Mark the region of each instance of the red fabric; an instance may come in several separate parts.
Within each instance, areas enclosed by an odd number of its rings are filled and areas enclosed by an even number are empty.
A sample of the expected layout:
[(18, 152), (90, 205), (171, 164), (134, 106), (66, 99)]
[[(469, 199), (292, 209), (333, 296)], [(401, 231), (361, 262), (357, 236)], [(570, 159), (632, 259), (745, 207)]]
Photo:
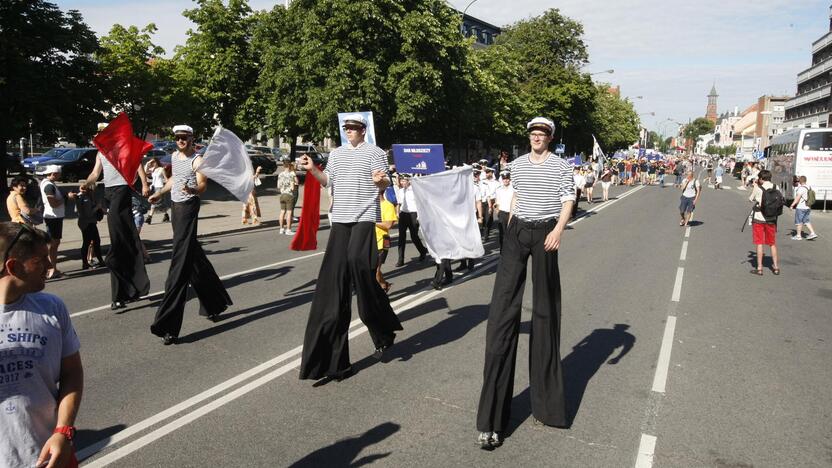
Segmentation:
[(762, 223), (753, 223), (752, 228), (753, 243), (756, 245), (775, 245), (776, 241), (776, 224)]
[(314, 176), (307, 172), (304, 184), (303, 202), (301, 215), (299, 225), (290, 245), (290, 249), (298, 251), (313, 250), (317, 249), (317, 233), (320, 222), (320, 184)]
[(134, 136), (131, 123), (126, 113), (122, 112), (102, 131), (94, 138), (93, 142), (98, 149), (124, 178), (131, 187), (135, 181), (137, 170), (144, 154), (148, 152), (153, 146), (149, 143)]

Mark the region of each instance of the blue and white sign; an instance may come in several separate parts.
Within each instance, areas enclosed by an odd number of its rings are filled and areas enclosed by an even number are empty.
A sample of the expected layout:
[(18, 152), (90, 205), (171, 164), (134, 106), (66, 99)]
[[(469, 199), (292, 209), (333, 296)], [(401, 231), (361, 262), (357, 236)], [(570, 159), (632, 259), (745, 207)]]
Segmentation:
[(639, 148), (639, 158), (644, 157), (646, 154), (646, 148)]
[(394, 144), (392, 148), (394, 161), (397, 172), (401, 173), (424, 174), (429, 174), (441, 172), (445, 170), (444, 148), (442, 144)]
[(566, 144), (556, 144), (555, 147), (554, 153), (560, 155), (565, 153), (566, 146), (564, 145)]
[(582, 158), (580, 154), (579, 154), (577, 155), (576, 155), (572, 158), (568, 158), (567, 161), (568, 162), (573, 166), (581, 166), (583, 163)]
[(755, 150), (753, 154), (755, 159), (760, 160), (764, 159), (765, 155), (764, 151), (762, 150)]
[(362, 111), (360, 112), (354, 112), (338, 113), (339, 127), (340, 136), (342, 145), (348, 144), (348, 141), (345, 130), (343, 128), (345, 117), (354, 114), (361, 114), (367, 121), (367, 130), (365, 136), (365, 141), (376, 146), (376, 136), (374, 126), (373, 113), (370, 111)]

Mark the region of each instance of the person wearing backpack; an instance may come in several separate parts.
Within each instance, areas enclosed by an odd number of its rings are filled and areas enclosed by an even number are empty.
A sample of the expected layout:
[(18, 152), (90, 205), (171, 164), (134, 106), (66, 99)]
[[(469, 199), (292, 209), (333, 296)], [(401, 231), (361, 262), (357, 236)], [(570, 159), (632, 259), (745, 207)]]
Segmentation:
[(699, 181), (695, 179), (693, 171), (688, 171), (684, 182), (682, 185), (682, 194), (680, 198), (680, 204), (679, 208), (680, 214), (680, 226), (688, 226), (693, 212), (701, 194), (701, 185)]
[(802, 240), (802, 230), (804, 224), (810, 232), (805, 240), (812, 240), (818, 237), (811, 224), (810, 219), (811, 206), (815, 200), (814, 190), (806, 185), (807, 179), (805, 176), (800, 176), (798, 180), (798, 184), (795, 190), (794, 201), (789, 207), (795, 211), (795, 223), (796, 227), (795, 234), (791, 239), (794, 240)]
[(780, 275), (778, 250), (776, 244), (776, 230), (777, 218), (781, 213), (786, 201), (771, 181), (771, 172), (767, 170), (761, 170), (748, 200), (755, 204), (752, 221), (752, 235), (757, 257), (756, 269), (749, 271), (753, 274), (763, 276), (763, 245), (770, 245), (772, 261), (772, 272), (776, 275)]

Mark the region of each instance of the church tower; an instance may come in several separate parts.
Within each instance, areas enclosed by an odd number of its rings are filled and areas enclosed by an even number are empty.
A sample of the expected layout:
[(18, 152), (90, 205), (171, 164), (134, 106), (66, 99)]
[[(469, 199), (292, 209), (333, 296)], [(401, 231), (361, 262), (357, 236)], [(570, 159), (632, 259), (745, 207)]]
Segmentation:
[(705, 117), (712, 122), (716, 124), (717, 118), (717, 99), (718, 95), (714, 84), (708, 96), (708, 103)]

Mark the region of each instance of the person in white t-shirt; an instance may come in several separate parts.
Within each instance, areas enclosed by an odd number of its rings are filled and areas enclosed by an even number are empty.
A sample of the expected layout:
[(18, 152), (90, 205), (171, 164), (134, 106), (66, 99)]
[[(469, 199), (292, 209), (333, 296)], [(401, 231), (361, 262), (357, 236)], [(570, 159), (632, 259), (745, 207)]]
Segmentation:
[(812, 240), (818, 237), (811, 223), (810, 219), (811, 207), (807, 204), (809, 188), (806, 184), (808, 179), (804, 176), (800, 176), (798, 180), (798, 185), (795, 190), (793, 202), (790, 207), (795, 210), (795, 223), (796, 227), (795, 234), (791, 240), (802, 240), (802, 229), (805, 224), (810, 233), (805, 240)]
[(83, 388), (83, 370), (79, 351), (80, 345), (65, 305), (61, 299), (51, 294), (40, 292), (44, 287), (46, 271), (49, 267), (47, 237), (44, 232), (23, 224), (2, 222), (0, 226), (0, 250), (3, 254), (2, 270), (0, 274), (0, 409), (0, 462), (3, 466), (20, 467), (48, 466), (53, 467), (77, 466), (72, 446), (75, 429), (74, 424), (81, 400)]
[(500, 174), (502, 183), (495, 191), (495, 209), (498, 213), (498, 239), (500, 248), (502, 249), (503, 239), (504, 233), (507, 228), (509, 215), (511, 211), (514, 194), (514, 190), (511, 185), (510, 172), (504, 172)]
[(687, 226), (690, 220), (701, 193), (701, 186), (699, 181), (695, 179), (693, 171), (687, 171), (685, 179), (682, 184), (682, 194), (680, 198), (680, 205), (679, 209), (680, 213), (680, 226)]

